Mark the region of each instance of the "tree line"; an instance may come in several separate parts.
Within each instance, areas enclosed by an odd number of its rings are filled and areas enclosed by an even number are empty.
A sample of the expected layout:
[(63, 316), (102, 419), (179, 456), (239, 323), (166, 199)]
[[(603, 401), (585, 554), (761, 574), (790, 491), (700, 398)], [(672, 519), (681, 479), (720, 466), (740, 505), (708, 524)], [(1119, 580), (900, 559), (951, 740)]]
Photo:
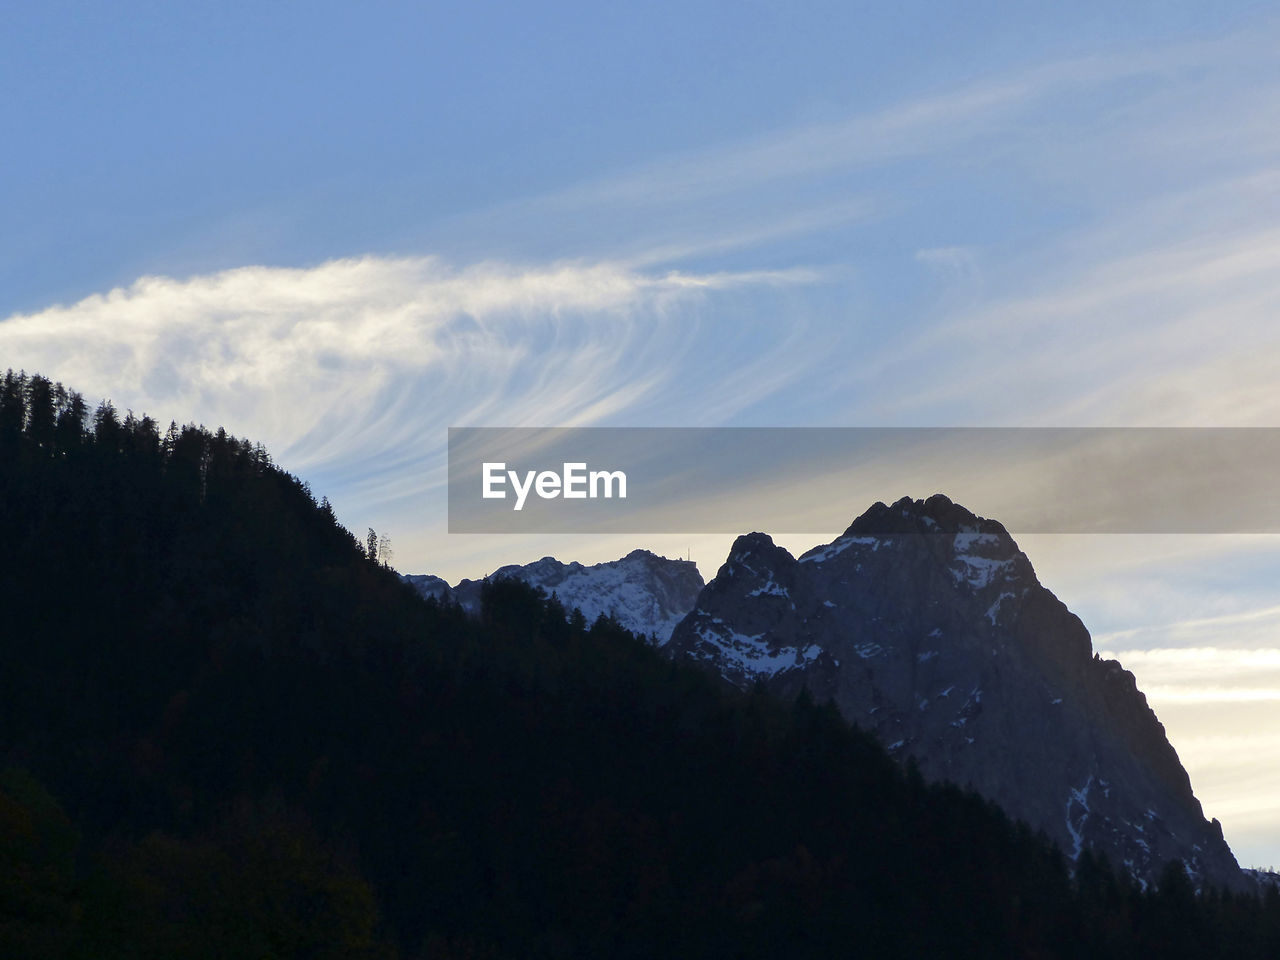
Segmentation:
[(1146, 891), (1088, 852), (1071, 872), (1057, 848), (980, 797), (950, 785), (926, 784), (825, 703), (728, 690), (712, 676), (671, 661), (606, 617), (593, 622), (518, 581), (486, 585), (480, 618), (419, 597), (387, 567), (377, 534), (358, 540), (261, 446), (194, 425), (167, 428), (104, 403), (91, 410), (77, 394), (41, 377), (8, 372), (0, 388), (0, 955), (19, 957), (249, 957), (509, 958), (542, 957), (1264, 957), (1280, 955), (1280, 896), (1194, 890), (1176, 862)]

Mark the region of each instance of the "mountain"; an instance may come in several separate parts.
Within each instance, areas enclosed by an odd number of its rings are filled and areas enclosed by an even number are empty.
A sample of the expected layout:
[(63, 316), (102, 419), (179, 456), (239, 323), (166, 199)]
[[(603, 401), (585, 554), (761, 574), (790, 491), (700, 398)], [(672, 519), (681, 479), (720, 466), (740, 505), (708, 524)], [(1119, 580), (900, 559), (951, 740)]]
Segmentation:
[(120, 419), (107, 403), (90, 415), (80, 397), (41, 377), (0, 376), (0, 800), (0, 957), (123, 960), (127, 958), (433, 958), (824, 958), (856, 952), (877, 958), (1098, 957), (1274, 958), (1280, 954), (1280, 897), (1198, 895), (1178, 868), (1146, 892), (1084, 854), (1071, 877), (1060, 853), (975, 793), (915, 776), (826, 703), (734, 688), (661, 652), (604, 617), (589, 626), (517, 579), (483, 584), (479, 617), (450, 604), (425, 603), (260, 446), (193, 426), (160, 431), (149, 417)]
[(618, 560), (587, 566), (577, 562), (563, 563), (550, 556), (525, 565), (506, 565), (481, 580), (464, 580), (452, 588), (441, 578), (431, 575), (408, 575), (403, 578), (424, 597), (448, 598), (473, 613), (479, 610), (483, 585), (503, 577), (516, 578), (556, 596), (567, 609), (579, 608), (589, 624), (601, 616), (612, 616), (624, 629), (649, 638), (658, 646), (664, 646), (676, 624), (692, 609), (705, 583), (692, 561), (668, 559), (639, 548)]
[(1169, 859), (1182, 859), (1193, 882), (1242, 888), (1247, 885), (1216, 821), (1207, 822), (1180, 761), (1132, 675), (1117, 662), (1097, 657), (1084, 624), (1037, 580), (1032, 565), (1000, 523), (976, 516), (940, 494), (923, 501), (905, 498), (889, 506), (878, 502), (834, 541), (795, 558), (762, 533), (742, 536), (668, 643), (671, 656), (702, 664), (744, 689), (758, 682), (786, 697), (805, 687), (818, 699), (832, 698), (845, 718), (874, 733), (899, 758), (913, 757), (925, 777), (971, 787), (1049, 836), (1073, 861), (1091, 847), (1144, 882), (1154, 882)]

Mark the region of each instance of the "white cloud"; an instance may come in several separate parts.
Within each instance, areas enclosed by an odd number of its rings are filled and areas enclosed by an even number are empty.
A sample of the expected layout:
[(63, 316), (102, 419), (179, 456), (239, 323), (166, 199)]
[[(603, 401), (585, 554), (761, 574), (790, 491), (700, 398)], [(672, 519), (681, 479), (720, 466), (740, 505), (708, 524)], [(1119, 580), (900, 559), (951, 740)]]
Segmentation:
[[(1204, 647), (1135, 649), (1104, 652), (1104, 656), (1115, 656), (1135, 674), (1139, 686), (1160, 718), (1189, 775), (1207, 816), (1220, 819), (1229, 843), (1243, 866), (1280, 865), (1280, 839), (1277, 835), (1275, 799), (1280, 788), (1280, 648), (1245, 649)], [(1258, 611), (1269, 618), (1274, 611)]]
[[(1185, 701), (1190, 702), (1280, 700), (1280, 648), (1242, 649), (1223, 647), (1176, 647), (1151, 649), (1101, 650), (1101, 656), (1117, 659), (1140, 678), (1144, 691), (1153, 702)], [(1265, 615), (1275, 620), (1275, 611), (1264, 611)], [(1229, 622), (1236, 618), (1217, 618)]]
[(184, 279), (145, 276), (126, 288), (0, 322), (0, 354), (7, 365), (39, 371), (83, 392), (165, 418), (201, 420), (265, 442), (293, 470), (328, 467), (359, 473), (362, 459), (376, 454), (383, 487), (422, 488), (423, 476), (386, 471), (388, 459), (420, 464), (425, 454), (439, 452), (446, 426), (468, 424), (527, 425), (591, 423), (641, 403), (677, 373), (671, 360), (692, 344), (700, 301), (735, 288), (806, 282), (808, 273), (647, 273), (610, 263), (569, 263), (527, 267), (488, 262), (458, 269), (431, 257), (388, 259), (365, 256), (299, 269), (253, 266)]
[(1280, 231), (1248, 223), (1225, 231), (1189, 222), (1180, 237), (1134, 238), (1140, 249), (1098, 252), (1092, 258), (1060, 263), (1051, 270), (1021, 273), (1018, 283), (1041, 285), (1035, 293), (995, 296), (922, 332), (911, 349), (912, 357), (948, 356), (953, 362), (944, 370), (926, 367), (930, 377), (904, 383), (884, 405), (897, 416), (929, 416), (929, 411), (962, 410), (964, 418), (986, 423), (1098, 426), (1271, 426), (1280, 421), (1280, 395), (1271, 388), (1280, 374), (1280, 333), (1272, 322), (1280, 301)]
[[(1248, 636), (1264, 641), (1280, 639), (1280, 606), (1270, 606), (1229, 612), (1214, 616), (1189, 618), (1181, 621), (1148, 623), (1141, 626), (1100, 635), (1095, 638), (1098, 645), (1115, 646), (1120, 643), (1130, 644), (1148, 637), (1161, 637), (1165, 645), (1155, 648), (1129, 648), (1124, 650), (1127, 656), (1153, 656), (1165, 663), (1194, 664), (1219, 648), (1203, 642), (1228, 634), (1237, 639)], [(1280, 653), (1262, 644), (1223, 653), (1234, 653), (1258, 666), (1265, 665), (1280, 667)]]

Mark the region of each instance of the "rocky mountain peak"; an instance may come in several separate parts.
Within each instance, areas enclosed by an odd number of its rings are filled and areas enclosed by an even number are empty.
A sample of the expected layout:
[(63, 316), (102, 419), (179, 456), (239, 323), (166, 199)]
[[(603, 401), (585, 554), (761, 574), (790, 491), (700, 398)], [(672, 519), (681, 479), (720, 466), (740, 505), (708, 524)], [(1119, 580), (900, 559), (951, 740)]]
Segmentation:
[[(515, 576), (558, 596), (567, 608), (580, 608), (589, 620), (606, 613), (680, 658), (696, 662), (742, 688), (760, 682), (784, 697), (806, 688), (818, 699), (831, 698), (848, 719), (876, 733), (894, 755), (914, 757), (925, 776), (970, 786), (1053, 838), (1071, 859), (1092, 847), (1143, 881), (1154, 880), (1169, 858), (1183, 859), (1193, 879), (1241, 888), (1246, 884), (1216, 822), (1206, 822), (1185, 770), (1130, 671), (1095, 656), (1085, 625), (1039, 582), (1030, 561), (1002, 525), (939, 495), (874, 504), (834, 540), (796, 557), (760, 531), (738, 537), (714, 579), (704, 585), (695, 565), (637, 549), (616, 561), (588, 566), (549, 558), (502, 568), (490, 576)], [(469, 609), (477, 608), (482, 581), (464, 581), (451, 588), (435, 577), (406, 577), (426, 595), (447, 596)]]
[(1085, 625), (1037, 580), (1031, 563), (1002, 525), (939, 496), (874, 504), (834, 541), (811, 549), (797, 559), (760, 532), (737, 538), (726, 562), (672, 635), (670, 653), (703, 664), (743, 688), (759, 681), (785, 697), (805, 688), (819, 698), (832, 698), (848, 719), (876, 732), (893, 754), (914, 756), (926, 776), (971, 786), (1055, 839), (1070, 857), (1094, 846), (1144, 880), (1154, 879), (1169, 858), (1180, 857), (1195, 878), (1239, 886), (1240, 872), (1216, 825), (1206, 822), (1175, 751), (1134, 680), (1118, 663), (1096, 659)]
[(770, 536), (762, 533), (755, 532), (737, 537), (731, 548), (727, 559), (720, 572), (727, 576), (768, 577), (775, 573), (787, 570), (795, 565), (795, 558), (785, 549), (775, 544)]

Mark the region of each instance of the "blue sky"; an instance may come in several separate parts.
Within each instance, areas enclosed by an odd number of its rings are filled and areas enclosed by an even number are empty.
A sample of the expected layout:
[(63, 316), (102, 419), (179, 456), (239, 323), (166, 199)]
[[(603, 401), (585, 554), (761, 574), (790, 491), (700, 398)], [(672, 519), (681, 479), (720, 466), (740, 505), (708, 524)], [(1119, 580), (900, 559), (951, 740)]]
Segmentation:
[[(1262, 4), (785, 4), (760, 1), (716, 4), (27, 4), (0, 11), (0, 365), (33, 369), (162, 419), (215, 423), (268, 444), (279, 461), (331, 497), (345, 523), (389, 532), (400, 569), (459, 578), (549, 553), (586, 562), (613, 558), (640, 544), (674, 555), (691, 548), (708, 576), (727, 552), (728, 539), (447, 537), (442, 502), (445, 428), (458, 425), (1255, 425), (1280, 426), (1280, 125), (1280, 21)], [(1280, 591), (1280, 553), (1270, 538), (1035, 537), (1022, 542), (1044, 581), (1084, 617), (1099, 647), (1124, 653), (1169, 729), (1202, 798), (1245, 862), (1280, 863), (1280, 734)], [(797, 550), (813, 541), (772, 531)]]
[[(462, 255), (579, 256), (599, 253), (563, 225), (552, 234), (527, 221), (500, 232), (454, 228), (453, 219), (580, 185), (651, 161), (879, 110), (1070, 59), (1143, 57), (1149, 50), (1255, 29), (1265, 5), (1149, 4), (1050, 4), (733, 4), (116, 4), (31, 4), (6, 7), (0, 41), (5, 150), (3, 282), (9, 309), (33, 309), (126, 283), (144, 273), (183, 275), (259, 262), (300, 266), (350, 254), (459, 251)], [(1018, 233), (1059, 228), (1079, 217), (1090, 198), (1018, 191), (1000, 202), (989, 192), (951, 193), (959, 241), (972, 242), (975, 225), (1011, 242)], [(1066, 92), (1062, 113), (1106, 110), (1106, 92), (1098, 89)], [(778, 204), (806, 203), (805, 184), (779, 183), (764, 191)], [(898, 185), (935, 191), (937, 180), (912, 182), (914, 164), (886, 175)], [(863, 255), (890, 252), (902, 236), (890, 236)], [(818, 246), (792, 241), (793, 257)]]

